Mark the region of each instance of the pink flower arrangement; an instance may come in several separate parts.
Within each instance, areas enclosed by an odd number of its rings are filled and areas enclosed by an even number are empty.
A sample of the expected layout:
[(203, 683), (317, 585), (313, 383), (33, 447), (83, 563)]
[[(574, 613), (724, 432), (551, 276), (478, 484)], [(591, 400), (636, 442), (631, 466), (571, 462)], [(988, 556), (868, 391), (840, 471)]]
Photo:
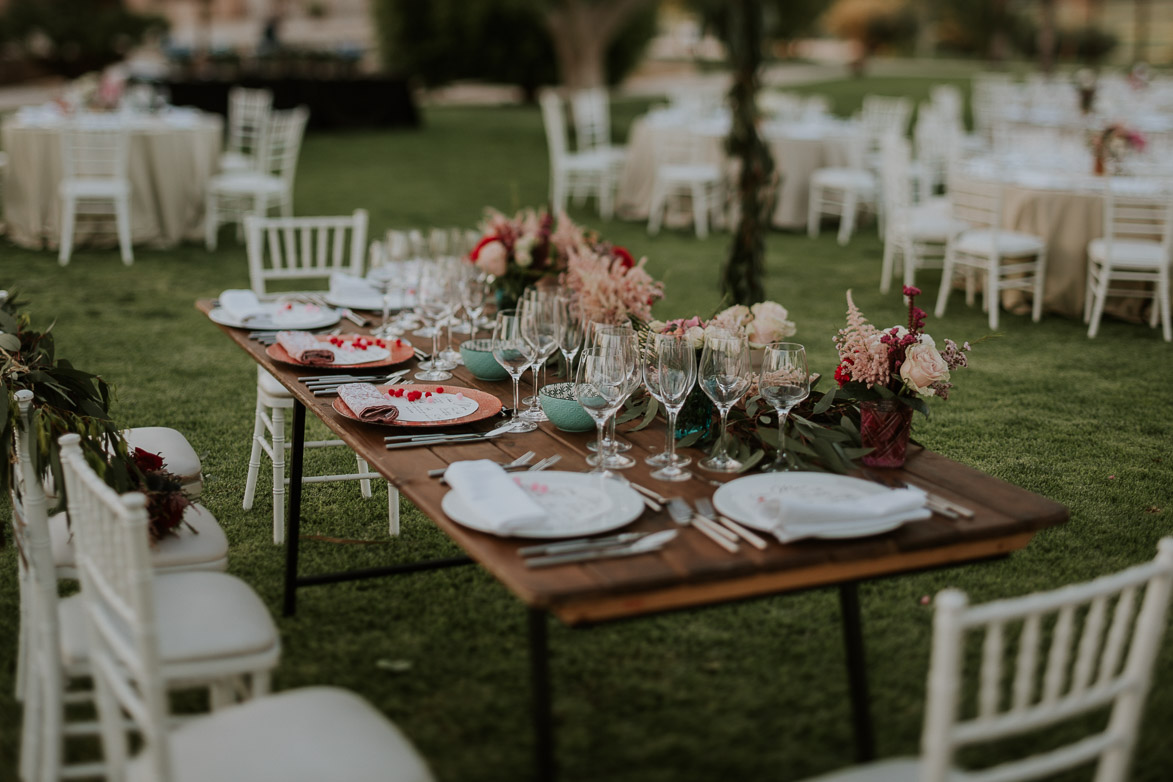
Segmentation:
[(1093, 134), (1090, 140), (1091, 150), (1096, 161), (1109, 161), (1119, 164), (1129, 152), (1143, 153), (1147, 143), (1145, 136), (1139, 131), (1119, 123), (1114, 123), (1107, 126), (1103, 131)]
[(544, 277), (556, 274), (565, 268), (570, 249), (584, 242), (583, 231), (564, 214), (559, 214), (557, 220), (545, 210), (524, 209), (511, 218), (493, 209), (488, 209), (480, 227), (482, 236), (469, 254), (468, 261), (493, 279), (493, 285), (515, 298), (529, 285)]
[(796, 333), (796, 326), (789, 318), (786, 308), (774, 301), (758, 302), (751, 306), (735, 305), (717, 314), (706, 323), (697, 317), (667, 321), (652, 321), (648, 326), (654, 333), (688, 335), (693, 345), (699, 348), (703, 347), (705, 331), (719, 329), (746, 336), (751, 347), (760, 348), (773, 342), (780, 341)]
[(905, 285), (903, 292), (908, 300), (909, 315), (907, 326), (897, 326), (881, 331), (867, 321), (852, 300), (851, 291), (847, 292), (847, 327), (839, 331), (834, 340), (839, 353), (840, 362), (834, 374), (839, 387), (855, 382), (872, 389), (877, 387), (884, 388), (896, 395), (947, 398), (951, 387), (951, 371), (968, 365), (966, 353), (971, 347), (967, 341), (960, 347), (951, 340), (946, 339), (944, 349), (938, 349), (932, 337), (924, 332), (926, 312), (915, 305), (915, 297), (922, 292), (917, 288)]
[(596, 322), (617, 324), (631, 320), (648, 321), (653, 303), (663, 296), (663, 283), (654, 280), (646, 270), (646, 257), (636, 262), (627, 249), (602, 242), (590, 244), (585, 241), (569, 250), (567, 267), (561, 281), (575, 294), (585, 320)]

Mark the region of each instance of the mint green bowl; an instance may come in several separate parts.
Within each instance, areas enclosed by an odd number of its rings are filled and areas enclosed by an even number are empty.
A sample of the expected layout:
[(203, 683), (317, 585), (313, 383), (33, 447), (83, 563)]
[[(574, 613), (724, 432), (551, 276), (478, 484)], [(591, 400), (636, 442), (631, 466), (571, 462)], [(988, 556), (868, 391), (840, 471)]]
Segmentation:
[(595, 429), (595, 422), (573, 396), (573, 382), (564, 382), (544, 386), (539, 392), (540, 404), (547, 417), (560, 430), (571, 432), (591, 431)]
[(508, 373), (494, 357), (492, 351), (492, 339), (477, 339), (475, 340), (465, 340), (461, 345), (459, 351), (464, 361), (465, 365), (476, 378), (488, 381), (497, 381), (509, 379)]

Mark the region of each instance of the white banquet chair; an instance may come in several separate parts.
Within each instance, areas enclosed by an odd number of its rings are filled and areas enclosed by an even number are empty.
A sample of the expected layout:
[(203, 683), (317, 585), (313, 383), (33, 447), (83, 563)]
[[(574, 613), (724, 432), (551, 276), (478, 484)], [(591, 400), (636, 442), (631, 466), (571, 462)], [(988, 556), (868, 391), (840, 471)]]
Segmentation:
[(269, 123), (261, 166), (256, 170), (232, 171), (216, 175), (209, 181), (206, 198), (205, 237), (207, 250), (216, 250), (219, 226), (228, 223), (241, 224), (246, 214), (267, 216), (274, 207), (285, 217), (292, 216), (293, 189), (299, 153), (309, 113), (304, 106), (292, 110), (272, 112)]
[(613, 178), (617, 182), (626, 161), (627, 151), (625, 147), (613, 145), (611, 139), (611, 119), (609, 97), (605, 87), (594, 87), (577, 90), (573, 92), (570, 99), (575, 131), (575, 148), (578, 153), (596, 152), (605, 156)]
[(229, 89), (225, 147), (220, 157), (219, 168), (221, 172), (239, 172), (259, 169), (264, 156), (265, 142), (272, 110), (273, 95), (271, 90), (246, 88), (237, 86)]
[[(1091, 339), (1097, 336), (1105, 302), (1109, 296), (1152, 298), (1152, 325), (1156, 325), (1159, 316), (1165, 342), (1173, 341), (1170, 314), (1170, 267), (1173, 262), (1173, 199), (1169, 194), (1135, 195), (1118, 191), (1119, 187), (1109, 178), (1104, 189), (1104, 236), (1092, 240), (1088, 246), (1088, 270), (1085, 296), (1084, 321), (1089, 324), (1088, 335)], [(1111, 288), (1112, 281), (1152, 284), (1151, 292), (1140, 286)]]
[[(963, 592), (946, 588), (936, 596), (932, 646), (920, 756), (891, 758), (824, 775), (808, 782), (1013, 782), (1049, 778), (1062, 771), (1096, 763), (1096, 782), (1126, 782), (1160, 643), (1173, 579), (1173, 538), (1163, 538), (1155, 560), (1086, 583), (980, 605), (969, 605)], [(969, 748), (971, 760), (980, 760), (979, 747), (1062, 724), (1107, 709), (1107, 721), (1098, 720), (1081, 735), (1072, 727), (1061, 744), (1048, 743), (1035, 754), (1024, 754), (994, 766), (959, 769), (958, 753)], [(972, 701), (962, 694), (977, 691)]]
[(571, 152), (568, 145), (566, 122), (562, 100), (555, 92), (547, 90), (541, 94), (540, 101), (549, 157), (550, 173), (550, 201), (553, 209), (557, 212), (565, 211), (568, 198), (571, 193), (579, 196), (594, 195), (597, 199), (600, 216), (607, 221), (613, 215), (614, 192), (618, 175), (607, 151), (598, 149)]
[[(394, 725), (358, 696), (341, 689), (318, 687), (295, 690), (224, 708), (171, 729), (167, 707), (167, 607), (158, 601), (159, 585), (146, 563), (145, 531), (147, 516), (142, 494), (116, 495), (89, 471), (79, 450), (64, 443), (71, 494), (84, 495), (89, 510), (78, 521), (86, 554), (82, 575), (82, 601), (89, 628), (107, 782), (252, 782), (278, 779), (287, 782), (376, 782), (428, 782), (433, 778), (421, 757)], [(137, 754), (132, 758), (124, 724), (127, 717), (140, 739)], [(90, 545), (105, 540), (111, 545)]]
[(903, 261), (903, 285), (915, 285), (916, 270), (929, 267), (930, 262), (936, 260), (935, 268), (942, 266), (947, 242), (954, 235), (965, 229), (966, 225), (953, 218), (948, 203), (937, 200), (923, 203), (914, 203), (910, 173), (910, 144), (903, 138), (891, 134), (884, 142), (881, 178), (884, 192), (886, 229), (884, 233), (884, 249), (881, 274), (880, 291), (885, 294), (889, 289), (897, 258)]
[(78, 214), (113, 214), (122, 262), (127, 265), (133, 264), (130, 221), (130, 205), (131, 185), (128, 172), (129, 138), (127, 130), (119, 124), (104, 121), (99, 124), (79, 120), (66, 125), (61, 132), (61, 156), (63, 176), (59, 186), (61, 212), (58, 261), (62, 267), (70, 263)]
[[(20, 771), (23, 782), (55, 782), (67, 778), (102, 776), (101, 761), (67, 761), (66, 742), (70, 737), (95, 735), (97, 727), (73, 706), (92, 702), (93, 692), (84, 681), (95, 672), (80, 596), (58, 598), (58, 575), (53, 561), (43, 481), (35, 467), (35, 439), (29, 436), (32, 392), (22, 391), (16, 393), (20, 411), (15, 434), (18, 458), (11, 493), (13, 531), (23, 556), (18, 559), (20, 594), (20, 630), (17, 679), (19, 697), (23, 702)], [(265, 606), (246, 584), (224, 573), (201, 571), (160, 575), (153, 597), (163, 617), (159, 629), (169, 687), (176, 689), (207, 688), (212, 709), (266, 691), (280, 652), (279, 637)], [(82, 518), (91, 510), (85, 500), (87, 489), (71, 486), (70, 465), (64, 464), (70, 513), (81, 546), (79, 558), (83, 571), (88, 552), (79, 530)], [(91, 477), (89, 484), (105, 486), (83, 459), (76, 434), (68, 436), (76, 455)], [(144, 568), (155, 558), (147, 551), (147, 531), (141, 528)], [(117, 559), (123, 555), (107, 544), (108, 554)]]
[(999, 174), (994, 181), (979, 180), (954, 168), (949, 176), (949, 191), (953, 218), (968, 225), (967, 229), (951, 237), (946, 247), (944, 268), (934, 314), (943, 318), (956, 273), (961, 272), (965, 278), (967, 305), (973, 302), (977, 273), (985, 274), (983, 307), (988, 313), (989, 328), (996, 329), (999, 321), (1000, 293), (1004, 290), (1026, 290), (1032, 293), (1032, 321), (1039, 322), (1042, 313), (1047, 247), (1044, 238), (1032, 234), (1004, 229), (1002, 225), (1003, 192), (1004, 184)]
[(859, 209), (866, 207), (876, 208), (878, 201), (878, 185), (876, 175), (866, 167), (866, 156), (867, 138), (861, 135), (843, 139), (847, 160), (847, 166), (819, 168), (812, 173), (809, 184), (808, 217), (807, 224), (808, 236), (814, 238), (819, 235), (821, 219), (825, 215), (839, 216), (837, 240), (842, 247), (848, 243), (853, 232)]
[[(358, 277), (363, 276), (368, 214), (361, 209), (348, 216), (285, 218), (267, 218), (251, 215), (245, 218), (246, 245), (251, 289), (260, 297), (270, 296), (270, 283), (313, 280), (327, 284), (331, 274), (338, 272)], [(251, 450), (242, 504), (246, 511), (253, 507), (262, 453), (269, 458), (272, 468), (272, 527), (274, 544), (285, 541), (286, 450), (292, 446), (285, 438), (286, 412), (294, 407), (293, 395), (275, 378), (258, 365), (257, 397)], [(363, 497), (372, 497), (370, 480), (383, 477), (370, 470), (366, 461), (356, 455), (357, 473), (303, 476), (303, 484), (358, 480)], [(399, 534), (398, 490), (388, 482), (388, 506), (390, 535)], [(346, 445), (342, 440), (305, 441), (306, 449)]]
[(717, 226), (723, 224), (726, 201), (725, 179), (721, 164), (706, 159), (706, 148), (713, 136), (703, 131), (705, 123), (694, 123), (686, 128), (681, 128), (664, 135), (654, 149), (655, 171), (647, 229), (650, 236), (658, 234), (664, 221), (664, 216), (672, 198), (687, 199), (691, 204), (695, 235), (702, 239), (708, 236), (710, 225)]

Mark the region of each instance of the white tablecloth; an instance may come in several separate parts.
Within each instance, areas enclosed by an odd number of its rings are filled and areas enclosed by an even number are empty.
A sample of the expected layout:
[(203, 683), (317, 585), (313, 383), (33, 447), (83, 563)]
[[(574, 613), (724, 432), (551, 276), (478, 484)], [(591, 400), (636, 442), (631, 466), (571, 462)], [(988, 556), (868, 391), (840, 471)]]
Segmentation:
[[(803, 228), (806, 224), (810, 176), (817, 168), (846, 165), (851, 140), (858, 131), (850, 124), (828, 119), (818, 122), (763, 124), (761, 133), (770, 147), (779, 176), (779, 185), (772, 223), (775, 227), (789, 229)], [(699, 123), (666, 111), (647, 115), (636, 120), (629, 135), (627, 161), (618, 185), (616, 202), (618, 215), (625, 219), (646, 220), (649, 211), (655, 172), (655, 150), (666, 136), (692, 132), (702, 133), (706, 138), (706, 162), (717, 162), (724, 159), (723, 147), (728, 131), (728, 120), (705, 120)]]
[[(221, 146), (222, 119), (217, 115), (182, 110), (155, 116), (136, 116), (117, 120), (112, 117), (104, 121), (124, 121), (130, 133), (129, 174), (131, 185), (131, 230), (133, 243), (163, 247), (172, 246), (185, 239), (199, 240), (203, 234), (204, 195), (208, 179), (215, 173)], [(48, 111), (18, 113), (3, 124), (3, 146), (10, 159), (5, 177), (3, 205), (10, 240), (28, 248), (56, 247), (59, 240), (59, 183), (61, 178), (60, 131), (64, 120)], [(85, 230), (85, 219), (78, 221), (79, 232)]]

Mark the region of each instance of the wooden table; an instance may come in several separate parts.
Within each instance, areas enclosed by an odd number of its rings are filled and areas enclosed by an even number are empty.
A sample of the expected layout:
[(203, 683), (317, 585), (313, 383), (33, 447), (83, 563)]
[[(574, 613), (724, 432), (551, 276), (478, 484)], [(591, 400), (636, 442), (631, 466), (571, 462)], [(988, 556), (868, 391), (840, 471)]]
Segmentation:
[[(447, 489), (425, 472), (461, 459), (514, 457), (530, 449), (540, 458), (558, 452), (562, 457), (558, 470), (584, 470), (590, 434), (567, 434), (544, 422), (536, 432), (501, 436), (489, 442), (387, 451), (382, 438), (392, 430), (345, 419), (332, 410), (333, 397), (315, 397), (295, 378), (309, 374), (305, 368), (273, 363), (260, 343), (248, 339), (247, 331), (220, 326), (246, 353), (290, 390), (295, 400), (287, 529), (286, 616), (296, 611), (296, 587), (400, 573), (467, 563), (465, 558), (399, 565), (340, 574), (299, 575), (297, 565), (305, 413), (308, 409), (431, 518), (474, 561), (489, 571), (528, 607), (538, 778), (554, 778), (546, 616), (552, 615), (572, 627), (828, 586), (839, 587), (858, 761), (872, 758), (874, 753), (857, 586), (860, 581), (1004, 556), (1027, 545), (1037, 531), (1067, 521), (1066, 507), (926, 450), (914, 448), (905, 467), (890, 474), (974, 509), (974, 519), (953, 520), (937, 515), (876, 537), (841, 540), (806, 540), (787, 545), (771, 542), (764, 552), (744, 545), (736, 555), (723, 551), (696, 530), (687, 528), (660, 553), (532, 570), (524, 566), (516, 550), (529, 542), (482, 534), (450, 521), (440, 508)], [(624, 473), (630, 480), (691, 499), (711, 496), (714, 487), (703, 478), (669, 486), (651, 479), (642, 457), (663, 445), (663, 428), (626, 433), (638, 465)], [(481, 389), (512, 401), (510, 384), (477, 381), (461, 366), (450, 383)], [(629, 529), (649, 531), (676, 527), (666, 513), (645, 512)], [(213, 302), (202, 299), (196, 306), (206, 314)], [(737, 476), (714, 476), (725, 481)]]

